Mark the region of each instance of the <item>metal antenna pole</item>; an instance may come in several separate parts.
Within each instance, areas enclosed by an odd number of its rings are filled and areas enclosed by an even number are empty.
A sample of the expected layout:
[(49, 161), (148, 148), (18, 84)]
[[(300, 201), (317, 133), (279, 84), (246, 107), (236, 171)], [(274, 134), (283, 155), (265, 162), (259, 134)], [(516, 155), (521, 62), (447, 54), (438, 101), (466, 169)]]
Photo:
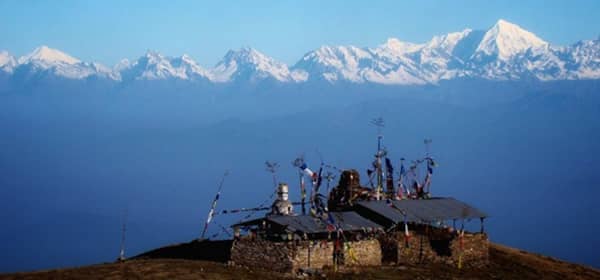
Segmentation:
[(120, 248), (120, 252), (118, 260), (120, 261), (124, 261), (125, 259), (125, 247), (126, 229), (127, 217), (128, 213), (127, 209), (125, 209), (123, 217), (122, 230)]
[(428, 138), (424, 139), (424, 141), (426, 152), (426, 157), (429, 157), (430, 155), (430, 144), (432, 143), (432, 139), (426, 139)]
[(328, 171), (327, 172), (325, 176), (325, 177), (327, 181), (327, 193), (329, 193), (330, 187), (331, 180), (332, 182), (336, 176), (332, 172)]
[(276, 170), (279, 166), (280, 165), (276, 162), (271, 162), (267, 161), (265, 162), (266, 166), (266, 170), (271, 173), (272, 173), (272, 177), (274, 186), (276, 188), (278, 187), (276, 177)]

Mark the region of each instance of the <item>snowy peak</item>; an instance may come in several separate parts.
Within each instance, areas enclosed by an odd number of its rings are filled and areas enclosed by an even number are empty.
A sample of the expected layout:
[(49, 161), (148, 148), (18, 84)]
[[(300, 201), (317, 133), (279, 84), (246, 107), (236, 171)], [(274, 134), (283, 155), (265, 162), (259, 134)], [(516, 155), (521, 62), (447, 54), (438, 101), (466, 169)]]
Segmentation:
[(364, 82), (364, 78), (362, 75), (361, 70), (369, 67), (373, 59), (373, 55), (367, 50), (353, 46), (323, 46), (308, 53), (293, 67), (294, 71), (302, 71), (306, 72), (309, 79), (323, 79), (329, 82), (334, 82), (340, 80), (346, 80), (354, 82)]
[(114, 68), (119, 70), (123, 79), (126, 80), (132, 80), (145, 79), (149, 80), (166, 79), (174, 76), (174, 70), (170, 64), (170, 62), (159, 53), (155, 51), (148, 50), (145, 54), (134, 61), (130, 63), (128, 60), (123, 60)]
[(167, 61), (163, 55), (157, 52), (152, 50), (148, 50), (141, 58), (140, 56), (140, 60), (145, 60), (147, 64), (157, 64), (164, 63)]
[(466, 37), (474, 30), (468, 29), (458, 32), (454, 32), (439, 36), (435, 36), (427, 43), (425, 45), (423, 49), (429, 50), (430, 51), (435, 50), (450, 54), (454, 51), (455, 47)]
[(379, 47), (379, 49), (386, 49), (397, 54), (401, 54), (412, 53), (420, 50), (424, 45), (422, 44), (416, 44), (408, 42), (400, 41), (399, 39), (393, 38), (389, 38), (384, 44)]
[(41, 62), (45, 64), (61, 63), (68, 64), (76, 64), (81, 62), (80, 60), (58, 50), (50, 48), (46, 46), (40, 46), (32, 51), (32, 52), (18, 59), (19, 64), (25, 64), (35, 62)]
[(354, 67), (358, 66), (361, 60), (367, 59), (371, 59), (372, 55), (366, 50), (353, 46), (338, 46), (334, 47), (328, 46), (323, 46), (315, 50), (308, 53), (303, 57), (301, 61), (309, 62), (332, 68), (339, 69), (346, 67)]
[(224, 57), (222, 62), (226, 62), (226, 63), (234, 61), (238, 63), (245, 64), (252, 64), (256, 65), (271, 62), (273, 59), (254, 49), (249, 47), (244, 47), (238, 50), (229, 50)]
[(191, 66), (189, 67), (195, 66), (200, 67), (194, 59), (190, 56), (186, 54), (184, 54), (180, 57), (175, 58), (172, 60), (172, 64), (177, 67), (182, 66)]
[(195, 75), (203, 76), (207, 76), (207, 71), (198, 64), (191, 56), (185, 54), (181, 56), (171, 59), (170, 63), (173, 67), (181, 69), (186, 72), (186, 76), (191, 77)]
[(135, 61), (132, 66), (142, 68), (145, 70), (155, 70), (159, 72), (163, 70), (168, 70), (172, 67), (169, 60), (161, 54), (155, 51), (148, 50), (146, 53)]
[(206, 71), (201, 67), (190, 56), (186, 55), (177, 58), (167, 57), (158, 52), (149, 50), (142, 56), (132, 63), (126, 59), (122, 60), (113, 68), (121, 74), (121, 77), (126, 80), (164, 80), (173, 78), (185, 80), (206, 79)]
[(566, 68), (568, 68), (576, 70), (572, 78), (577, 79), (600, 79), (600, 38), (597, 39), (581, 41), (565, 49), (561, 50), (559, 54), (563, 57), (566, 62)]
[(7, 51), (0, 51), (0, 69), (7, 71), (12, 71), (12, 68), (15, 67), (16, 63), (16, 61), (14, 57), (10, 55)]
[(488, 30), (465, 29), (461, 31), (435, 36), (427, 42), (418, 44), (402, 41), (396, 38), (390, 38), (376, 47), (336, 46), (322, 46), (307, 53), (291, 67), (249, 47), (228, 51), (219, 63), (208, 69), (203, 68), (190, 56), (169, 57), (154, 51), (149, 51), (133, 61), (123, 60), (111, 69), (96, 63), (83, 62), (61, 51), (43, 45), (17, 60), (5, 51), (0, 53), (0, 72), (4, 78), (5, 74), (20, 73), (22, 77), (36, 78), (49, 76), (76, 79), (95, 77), (110, 79), (117, 81), (152, 80), (180, 80), (199, 81), (203, 84), (224, 83), (243, 85), (264, 81), (280, 83), (322, 82), (335, 83), (340, 82), (403, 85), (437, 84), (444, 80), (464, 78), (495, 80), (525, 80), (536, 79), (541, 81), (573, 79), (600, 79), (600, 39), (581, 41), (570, 46), (560, 47), (552, 46), (532, 33), (515, 24), (500, 19)]
[(224, 57), (210, 72), (210, 79), (215, 82), (228, 82), (238, 80), (245, 80), (254, 82), (266, 79), (274, 79), (281, 82), (288, 81), (294, 81), (296, 80), (285, 64), (277, 61), (252, 48), (246, 47), (236, 51), (232, 50), (228, 51)]
[(115, 80), (118, 80), (118, 75), (108, 68), (100, 64), (83, 62), (59, 50), (51, 48), (47, 46), (40, 46), (28, 54), (19, 58), (15, 67), (26, 73), (33, 74), (40, 72), (45, 73), (42, 76), (48, 75), (71, 79), (84, 79), (93, 76)]
[(422, 50), (425, 44), (417, 44), (406, 42), (404, 42), (394, 38), (389, 38), (385, 43), (377, 47), (378, 48), (369, 49), (369, 53), (370, 52), (381, 59), (392, 63), (411, 64), (413, 63), (409, 57)]
[(422, 84), (425, 82), (416, 76), (415, 63), (408, 58), (404, 56), (408, 52), (413, 52), (420, 48), (420, 45), (406, 43), (396, 40), (388, 40), (386, 44), (374, 49), (364, 48), (360, 48), (353, 46), (335, 46), (337, 47), (324, 46), (305, 55), (293, 68), (297, 70), (300, 69), (307, 72), (309, 80), (322, 80), (332, 83), (343, 81), (358, 83), (403, 84)]
[(10, 62), (14, 60), (14, 58), (6, 51), (0, 51), (0, 67), (10, 63)]
[(496, 56), (499, 60), (506, 61), (516, 54), (525, 51), (530, 48), (538, 48), (547, 46), (549, 44), (533, 34), (517, 25), (504, 20), (500, 19), (494, 26), (487, 31), (477, 48), (474, 55), (475, 58), (481, 58), (487, 56)]
[(120, 60), (113, 68), (114, 71), (119, 72), (120, 72), (127, 69), (127, 68), (131, 67), (132, 63), (129, 60), (125, 58), (125, 59)]

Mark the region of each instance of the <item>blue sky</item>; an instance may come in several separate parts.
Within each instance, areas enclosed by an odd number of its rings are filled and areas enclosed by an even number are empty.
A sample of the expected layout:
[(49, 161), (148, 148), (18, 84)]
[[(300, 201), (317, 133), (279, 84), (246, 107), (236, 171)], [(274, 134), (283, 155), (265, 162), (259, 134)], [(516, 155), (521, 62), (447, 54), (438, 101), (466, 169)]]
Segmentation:
[(173, 56), (188, 53), (204, 66), (212, 66), (229, 50), (249, 45), (287, 64), (293, 64), (306, 52), (325, 44), (336, 45), (377, 46), (390, 37), (413, 42), (425, 42), (433, 36), (467, 28), (486, 29), (502, 18), (520, 25), (553, 44), (564, 45), (583, 39), (592, 39), (600, 36), (600, 1), (465, 1), (209, 1), (101, 1), (15, 1), (5, 0), (0, 2), (0, 47), (19, 57), (41, 44), (57, 48), (86, 61), (98, 61), (111, 66), (122, 58), (136, 58), (149, 49)]

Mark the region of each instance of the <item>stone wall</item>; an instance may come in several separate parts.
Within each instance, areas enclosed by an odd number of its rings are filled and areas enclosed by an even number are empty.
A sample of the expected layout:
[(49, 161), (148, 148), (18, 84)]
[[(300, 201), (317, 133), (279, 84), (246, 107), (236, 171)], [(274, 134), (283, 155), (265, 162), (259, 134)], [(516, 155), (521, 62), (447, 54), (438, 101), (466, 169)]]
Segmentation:
[(371, 240), (366, 240), (351, 242), (349, 242), (351, 249), (354, 254), (356, 259), (354, 259), (350, 256), (350, 252), (346, 250), (344, 256), (344, 261), (345, 265), (358, 266), (378, 266), (382, 264), (382, 260), (381, 247), (379, 241), (375, 239), (369, 239)]
[[(408, 246), (406, 246), (403, 233), (399, 232), (395, 237), (396, 243), (382, 242), (375, 239), (348, 242), (344, 250), (344, 266), (377, 266), (382, 264), (382, 249), (386, 250), (388, 246), (397, 247), (392, 249), (397, 251), (397, 263), (402, 264), (441, 263), (456, 266), (460, 263), (462, 267), (475, 267), (487, 264), (489, 256), (489, 241), (486, 234), (478, 234), (466, 233), (462, 239), (462, 248), (460, 239), (454, 235), (440, 235), (411, 231)], [(232, 242), (231, 260), (234, 264), (282, 272), (289, 272), (296, 271), (301, 268), (322, 268), (326, 266), (333, 266), (333, 254), (334, 244), (330, 241), (302, 241), (278, 242), (246, 238)]]
[(481, 266), (487, 264), (489, 259), (489, 241), (486, 234), (479, 234), (465, 233), (462, 239), (462, 248), (461, 250), (460, 240), (456, 235), (449, 238), (432, 237), (428, 235), (411, 231), (408, 246), (402, 233), (398, 233), (398, 263), (408, 263), (412, 264), (421, 263), (429, 263), (433, 262), (440, 263), (444, 263), (455, 266), (461, 265), (463, 267)]
[(273, 242), (256, 239), (243, 239), (234, 241), (231, 250), (231, 260), (234, 264), (238, 265), (282, 272), (288, 272), (293, 270), (293, 263), (291, 258), (292, 250), (288, 243), (280, 242)]
[[(243, 239), (234, 242), (231, 251), (231, 260), (234, 264), (283, 272), (297, 271), (300, 268), (320, 268), (333, 265), (333, 254), (334, 244), (330, 241), (309, 241), (287, 242), (277, 242), (261, 240)], [(381, 265), (381, 250), (378, 240), (362, 240), (349, 242), (344, 251), (344, 266), (374, 266)]]
[(295, 251), (293, 255), (293, 260), (294, 269), (311, 267), (312, 268), (321, 268), (324, 266), (328, 266), (332, 265), (333, 253), (334, 246), (332, 242), (310, 241), (301, 241), (295, 247)]

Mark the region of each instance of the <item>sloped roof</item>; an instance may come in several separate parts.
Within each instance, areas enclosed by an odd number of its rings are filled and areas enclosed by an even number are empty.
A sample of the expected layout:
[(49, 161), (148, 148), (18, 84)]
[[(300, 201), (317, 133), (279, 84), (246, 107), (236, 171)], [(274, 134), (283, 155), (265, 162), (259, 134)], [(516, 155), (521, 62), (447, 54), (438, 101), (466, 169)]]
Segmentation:
[[(280, 215), (273, 215), (262, 218), (246, 221), (233, 225), (234, 226), (243, 226), (256, 225), (266, 221), (274, 223), (284, 227), (287, 231), (294, 232), (300, 232), (309, 234), (322, 233), (327, 233), (328, 231), (326, 222), (309, 215), (290, 216)], [(382, 226), (367, 219), (352, 211), (348, 211), (344, 212), (330, 212), (332, 215), (336, 226), (341, 226), (343, 231), (360, 231), (364, 229), (382, 229)]]
[(432, 199), (414, 200), (398, 200), (388, 201), (384, 200), (374, 201), (363, 201), (357, 202), (357, 206), (365, 208), (378, 214), (395, 223), (404, 221), (405, 217), (408, 222), (431, 222), (456, 219), (484, 218), (488, 216), (485, 213), (465, 203), (452, 198), (430, 198)]

